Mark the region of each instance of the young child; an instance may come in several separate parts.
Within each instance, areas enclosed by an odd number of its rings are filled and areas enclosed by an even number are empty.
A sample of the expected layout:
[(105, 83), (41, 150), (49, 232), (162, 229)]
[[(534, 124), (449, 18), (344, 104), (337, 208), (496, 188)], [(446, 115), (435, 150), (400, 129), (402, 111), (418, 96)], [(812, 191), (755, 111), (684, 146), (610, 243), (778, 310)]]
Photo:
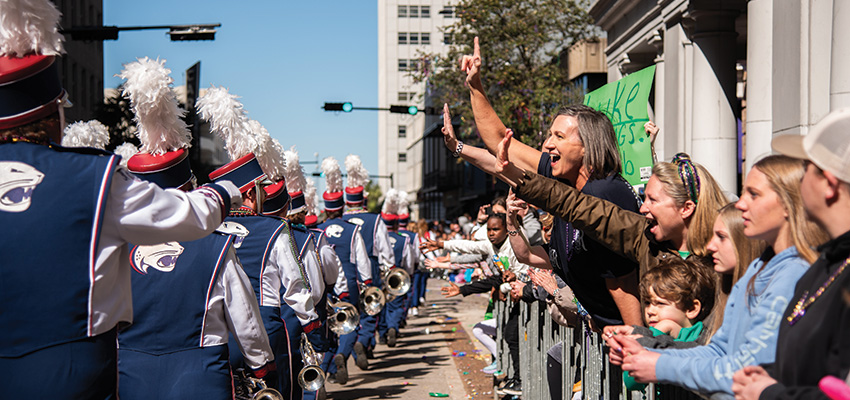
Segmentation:
[[(694, 258), (685, 259), (671, 257), (646, 273), (640, 283), (640, 293), (644, 309), (644, 317), (647, 328), (635, 326), (632, 334), (643, 336), (637, 340), (645, 346), (653, 348), (680, 347), (688, 347), (691, 343), (696, 346), (703, 328), (703, 321), (711, 311), (715, 300), (716, 274), (711, 267), (699, 262)], [(624, 381), (630, 390), (642, 390), (645, 385), (636, 383), (624, 372)], [(675, 344), (671, 342), (688, 342)]]

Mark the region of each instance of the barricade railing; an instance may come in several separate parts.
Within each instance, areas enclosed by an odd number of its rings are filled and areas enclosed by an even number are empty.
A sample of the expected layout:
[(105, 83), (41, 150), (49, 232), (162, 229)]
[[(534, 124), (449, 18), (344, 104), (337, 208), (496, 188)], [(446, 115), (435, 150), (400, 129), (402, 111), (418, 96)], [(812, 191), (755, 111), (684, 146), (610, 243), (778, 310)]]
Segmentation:
[[(547, 352), (558, 343), (563, 342), (561, 357), (561, 393), (563, 399), (571, 399), (573, 395), (573, 386), (581, 380), (582, 400), (636, 400), (643, 399), (654, 400), (654, 388), (652, 384), (643, 392), (626, 390), (622, 380), (622, 370), (618, 367), (610, 364), (601, 334), (593, 331), (582, 321), (575, 327), (564, 327), (555, 323), (547, 311), (545, 303), (537, 301), (530, 303), (509, 301), (496, 303), (494, 315), (497, 320), (498, 365), (508, 378), (514, 376), (508, 346), (504, 339), (503, 327), (513, 307), (519, 307), (518, 327), (519, 333), (519, 352), (520, 378), (522, 382), (522, 399), (527, 400), (548, 400), (550, 396), (547, 375)], [(494, 399), (500, 398), (494, 385)]]

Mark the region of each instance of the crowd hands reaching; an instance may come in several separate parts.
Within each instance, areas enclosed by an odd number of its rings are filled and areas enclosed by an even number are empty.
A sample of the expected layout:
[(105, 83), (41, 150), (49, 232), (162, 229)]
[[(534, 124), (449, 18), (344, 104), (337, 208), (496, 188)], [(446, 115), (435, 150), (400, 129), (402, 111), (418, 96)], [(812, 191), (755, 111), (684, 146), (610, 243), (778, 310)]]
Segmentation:
[[(656, 162), (641, 199), (620, 175), (620, 161), (611, 124), (604, 114), (584, 106), (564, 106), (551, 122), (547, 138), (539, 150), (513, 139), (513, 131), (504, 125), (491, 106), (480, 78), (482, 65), (478, 37), (472, 55), (463, 56), (459, 66), (466, 77), (476, 128), (485, 148), (464, 145), (453, 131), (448, 104), (444, 106), (444, 141), (449, 152), (507, 183), (512, 188), (505, 201), (505, 215), (487, 227), (491, 252), (508, 254), (522, 265), (501, 277), (511, 298), (522, 298), (522, 290), (540, 291), (554, 319), (572, 326), (581, 317), (603, 332), (610, 362), (623, 368), (627, 386), (653, 382), (683, 388), (711, 398), (764, 399), (787, 398), (850, 398), (850, 389), (842, 380), (850, 374), (850, 272), (842, 273), (850, 260), (850, 136), (850, 109), (836, 110), (816, 125), (805, 139), (781, 136), (771, 142), (775, 154), (758, 159), (746, 174), (738, 198), (719, 186), (709, 171), (682, 152), (668, 162)], [(545, 239), (533, 244), (521, 227), (528, 209), (549, 219)], [(650, 121), (643, 127), (653, 146), (660, 129)], [(467, 294), (468, 290), (454, 285), (443, 290), (444, 295)], [(446, 247), (444, 242), (423, 245), (428, 252)], [(553, 398), (560, 398), (560, 391), (549, 381)], [(452, 250), (471, 249), (453, 243)], [(449, 256), (439, 266), (452, 265)]]

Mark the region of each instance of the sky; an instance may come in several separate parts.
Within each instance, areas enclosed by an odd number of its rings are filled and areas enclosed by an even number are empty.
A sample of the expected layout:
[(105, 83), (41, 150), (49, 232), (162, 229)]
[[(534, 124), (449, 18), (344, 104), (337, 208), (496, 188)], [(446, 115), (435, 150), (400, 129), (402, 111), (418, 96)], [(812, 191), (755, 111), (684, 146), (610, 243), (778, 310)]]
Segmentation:
[(104, 1), (103, 25), (117, 27), (220, 23), (214, 41), (171, 42), (165, 30), (121, 31), (118, 40), (104, 42), (104, 87), (116, 88), (122, 80), (114, 76), (122, 71), (122, 65), (142, 57), (165, 59), (176, 87), (185, 84), (185, 71), (197, 61), (201, 62), (200, 85), (202, 89), (213, 85), (226, 87), (230, 93), (240, 96), (248, 117), (260, 121), (285, 148), (295, 145), (305, 170), (309, 173), (317, 166), (303, 163), (332, 156), (343, 164), (345, 156), (351, 153), (360, 155), (365, 167), (373, 174), (377, 174), (377, 113), (373, 111), (354, 111), (350, 113), (325, 112), (321, 108), (325, 102), (351, 101), (358, 106), (377, 106), (377, 2), (328, 0), (312, 1), (279, 1), (162, 0), (127, 1)]

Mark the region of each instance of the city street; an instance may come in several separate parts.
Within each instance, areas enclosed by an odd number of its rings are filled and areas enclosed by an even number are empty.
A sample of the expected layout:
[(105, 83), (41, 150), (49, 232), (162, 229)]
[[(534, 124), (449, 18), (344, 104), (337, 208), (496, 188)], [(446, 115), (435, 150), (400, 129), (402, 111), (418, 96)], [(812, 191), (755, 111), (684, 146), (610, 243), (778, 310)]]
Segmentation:
[(489, 364), (489, 353), (472, 335), (472, 326), (483, 318), (488, 299), (487, 295), (477, 294), (464, 298), (460, 296), (446, 299), (440, 295), (439, 288), (448, 284), (439, 279), (429, 279), (425, 302), (418, 317), (409, 317), (407, 327), (401, 330), (401, 336), (396, 347), (390, 348), (385, 345), (378, 345), (368, 371), (362, 371), (355, 364), (353, 358), (349, 358), (348, 366), (350, 379), (346, 385), (330, 383), (326, 386), (329, 399), (343, 400), (354, 399), (423, 399), (444, 393), (448, 399), (479, 399), (492, 398), (492, 377), (479, 371)]

